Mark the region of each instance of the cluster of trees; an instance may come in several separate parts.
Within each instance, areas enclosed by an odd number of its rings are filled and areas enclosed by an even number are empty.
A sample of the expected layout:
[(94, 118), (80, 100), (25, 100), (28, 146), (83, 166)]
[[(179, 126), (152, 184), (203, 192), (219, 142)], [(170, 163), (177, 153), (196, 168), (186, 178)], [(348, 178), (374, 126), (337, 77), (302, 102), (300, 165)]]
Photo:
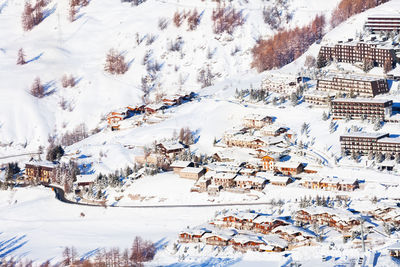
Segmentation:
[(39, 77), (36, 77), (31, 87), (30, 91), (31, 95), (32, 95), (38, 98), (43, 98), (45, 95), (45, 90), (43, 85)]
[(213, 84), (216, 74), (212, 72), (210, 67), (208, 64), (207, 66), (200, 69), (198, 73), (197, 80), (200, 83), (202, 88), (208, 87), (213, 85)]
[(68, 76), (67, 74), (64, 74), (61, 79), (62, 88), (63, 87), (65, 88), (70, 87), (74, 87), (76, 83), (76, 81), (73, 75), (72, 74)]
[(241, 100), (245, 97), (248, 96), (250, 101), (254, 101), (258, 102), (261, 101), (265, 101), (269, 94), (265, 89), (256, 89), (252, 88), (250, 89), (246, 89), (240, 90), (236, 89), (235, 92), (235, 98)]
[[(195, 138), (195, 137), (192, 131), (187, 127), (185, 128), (181, 128), (179, 134), (178, 138), (179, 142), (187, 146), (194, 144)], [(175, 132), (174, 135), (176, 135)]]
[(175, 25), (175, 26), (179, 28), (183, 23), (186, 18), (187, 20), (188, 30), (191, 31), (196, 30), (198, 25), (200, 24), (200, 21), (201, 15), (197, 10), (197, 9), (192, 10), (194, 11), (188, 11), (186, 12), (185, 10), (181, 12), (177, 11), (174, 13), (173, 18), (173, 22)]
[(44, 18), (44, 14), (43, 9), (51, 2), (48, 0), (36, 0), (36, 1), (35, 5), (31, 5), (30, 1), (25, 2), (24, 10), (22, 14), (22, 26), (24, 31), (28, 31), (33, 29), (33, 27), (37, 25), (41, 22), (42, 22)]
[(83, 266), (87, 267), (98, 266), (143, 266), (143, 263), (146, 262), (151, 261), (154, 257), (156, 253), (156, 248), (154, 244), (150, 241), (141, 239), (138, 235), (134, 240), (131, 248), (121, 251), (118, 247), (107, 249), (99, 249), (92, 259), (88, 259), (82, 260), (78, 257), (78, 253), (74, 247), (66, 247), (63, 252), (63, 259), (62, 266)]
[(2, 189), (6, 189), (9, 187), (13, 187), (14, 183), (13, 180), (15, 175), (19, 173), (20, 173), (21, 169), (19, 167), (17, 162), (10, 162), (12, 163), (8, 163), (5, 169), (5, 178), (4, 183), (1, 183), (0, 181), (0, 188)]
[(264, 22), (270, 26), (272, 30), (277, 30), (281, 28), (283, 22), (287, 23), (292, 19), (292, 15), (288, 13), (287, 14), (288, 9), (287, 0), (275, 0), (275, 3), (271, 5), (267, 8), (264, 7), (263, 12), (263, 16)]
[(64, 190), (66, 193), (70, 193), (73, 187), (73, 182), (77, 181), (76, 180), (76, 176), (80, 174), (80, 170), (78, 165), (75, 161), (71, 160), (70, 162), (66, 163), (62, 163), (57, 166), (55, 173), (54, 180), (53, 182), (63, 186)]
[(106, 57), (106, 63), (104, 68), (106, 72), (108, 72), (112, 74), (124, 74), (128, 69), (128, 65), (125, 61), (125, 57), (122, 53), (118, 52), (114, 49), (110, 49)]
[(326, 207), (333, 207), (334, 205), (334, 200), (329, 197), (325, 198), (325, 196), (320, 197), (318, 194), (315, 198), (313, 198), (310, 196), (306, 197), (306, 196), (300, 198), (299, 203), (300, 201), (300, 208), (306, 208), (314, 205)]
[(366, 10), (377, 6), (388, 1), (389, 0), (342, 0), (337, 7), (332, 13), (331, 20), (330, 22), (332, 27), (335, 27), (350, 17), (354, 15), (362, 12)]
[(56, 145), (53, 143), (51, 143), (47, 150), (46, 160), (51, 161), (59, 161), (64, 154), (64, 150), (61, 145)]
[(71, 132), (69, 132), (69, 131), (62, 135), (60, 139), (60, 144), (64, 146), (69, 146), (82, 140), (88, 137), (89, 135), (86, 125), (83, 123), (75, 127), (73, 131)]
[(243, 25), (245, 20), (244, 19), (241, 11), (236, 11), (236, 9), (231, 6), (227, 7), (219, 5), (213, 10), (212, 15), (213, 26), (213, 30), (215, 34), (220, 34), (225, 32), (232, 35), (236, 27)]
[(325, 24), (325, 17), (322, 15), (317, 15), (310, 24), (301, 28), (296, 27), (295, 29), (282, 31), (278, 33), (271, 38), (266, 40), (259, 40), (252, 50), (253, 58), (252, 67), (256, 68), (259, 72), (275, 68), (279, 68), (291, 62), (303, 54), (309, 47), (313, 43), (322, 37)]

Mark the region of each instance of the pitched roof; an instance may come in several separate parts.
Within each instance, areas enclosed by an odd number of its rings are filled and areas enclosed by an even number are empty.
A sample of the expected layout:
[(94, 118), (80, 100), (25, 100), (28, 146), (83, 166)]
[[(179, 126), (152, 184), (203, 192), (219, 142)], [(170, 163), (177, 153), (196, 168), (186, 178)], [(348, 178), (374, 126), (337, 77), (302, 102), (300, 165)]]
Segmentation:
[(174, 161), (170, 166), (170, 167), (175, 168), (183, 168), (187, 167), (193, 163), (190, 161), (184, 161), (176, 160), (178, 161)]

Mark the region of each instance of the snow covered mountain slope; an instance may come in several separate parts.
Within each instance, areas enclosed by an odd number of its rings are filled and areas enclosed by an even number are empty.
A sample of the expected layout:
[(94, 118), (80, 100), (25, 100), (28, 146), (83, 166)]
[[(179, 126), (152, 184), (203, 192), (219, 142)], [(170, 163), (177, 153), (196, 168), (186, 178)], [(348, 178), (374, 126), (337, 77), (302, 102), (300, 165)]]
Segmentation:
[[(161, 69), (157, 74), (156, 82), (159, 88), (150, 94), (154, 99), (155, 91), (171, 94), (180, 90), (187, 91), (198, 91), (200, 87), (197, 78), (199, 70), (208, 64), (216, 77), (216, 81), (221, 81), (231, 77), (241, 77), (249, 74), (254, 75), (255, 71), (250, 68), (251, 50), (257, 38), (270, 36), (274, 31), (263, 21), (262, 10), (276, 2), (259, 0), (249, 1), (236, 0), (231, 2), (237, 10), (241, 10), (246, 22), (237, 28), (231, 36), (227, 34), (217, 35), (213, 33), (211, 16), (216, 3), (210, 0), (204, 1), (150, 0), (136, 7), (118, 0), (100, 1), (91, 1), (89, 5), (80, 9), (74, 22), (68, 21), (68, 1), (54, 0), (45, 8), (45, 20), (30, 31), (24, 32), (21, 26), (21, 17), (24, 7), (24, 0), (1, 0), (0, 5), (0, 144), (12, 144), (13, 148), (25, 147), (31, 151), (36, 150), (39, 145), (46, 145), (49, 135), (59, 134), (72, 129), (81, 123), (85, 123), (89, 129), (95, 128), (105, 114), (116, 108), (142, 103), (141, 79), (148, 73), (142, 59), (147, 52), (151, 51), (150, 59), (161, 64)], [(305, 25), (317, 14), (324, 14), (328, 17), (339, 1), (335, 0), (325, 1), (323, 5), (317, 0), (289, 0), (287, 13), (293, 14), (293, 18), (284, 27), (291, 27)], [(129, 69), (124, 75), (114, 76), (103, 71), (107, 51), (112, 48), (122, 52), (130, 65)], [(187, 21), (178, 29), (171, 20), (175, 12), (194, 10), (195, 7), (201, 15), (201, 22), (195, 31), (187, 31)], [(35, 77), (40, 77), (50, 95), (40, 99), (32, 96), (29, 91)], [(62, 88), (60, 80), (63, 74), (73, 75), (79, 82), (72, 88)], [(181, 52), (168, 51), (169, 44), (178, 38), (182, 38), (183, 44)], [(24, 65), (16, 65), (17, 55), (20, 48), (24, 49), (28, 63)], [(165, 30), (160, 30), (158, 24), (159, 18), (166, 18), (169, 24)], [(8, 154), (9, 150), (3, 147), (1, 154)], [(61, 108), (60, 102), (65, 102), (65, 109)], [(143, 41), (138, 45), (137, 36)], [(151, 35), (156, 39), (150, 44)]]

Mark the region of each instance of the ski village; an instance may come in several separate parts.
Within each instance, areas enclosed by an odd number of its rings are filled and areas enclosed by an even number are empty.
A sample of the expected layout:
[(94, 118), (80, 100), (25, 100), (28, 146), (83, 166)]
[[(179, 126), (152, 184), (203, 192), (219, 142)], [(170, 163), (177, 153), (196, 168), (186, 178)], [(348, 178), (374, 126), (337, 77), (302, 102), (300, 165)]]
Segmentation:
[(0, 0), (0, 212), (0, 266), (400, 266), (400, 0), (251, 0), (216, 1), (142, 0), (72, 1), (42, 0), (32, 1)]

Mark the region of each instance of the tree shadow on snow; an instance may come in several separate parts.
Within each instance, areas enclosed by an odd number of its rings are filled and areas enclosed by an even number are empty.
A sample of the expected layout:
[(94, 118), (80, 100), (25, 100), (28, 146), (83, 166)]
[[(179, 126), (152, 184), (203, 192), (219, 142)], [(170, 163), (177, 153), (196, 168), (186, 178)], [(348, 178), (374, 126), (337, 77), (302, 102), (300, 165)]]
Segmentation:
[(241, 259), (221, 258), (217, 258), (211, 257), (205, 260), (206, 261), (196, 263), (192, 262), (193, 263), (187, 262), (180, 262), (165, 266), (167, 267), (197, 267), (216, 266), (222, 266), (220, 267), (227, 266), (231, 266), (241, 261)]
[(28, 63), (29, 63), (37, 60), (41, 58), (40, 57), (45, 53), (43, 52), (41, 53), (37, 56), (25, 62)]
[(57, 4), (55, 4), (52, 8), (48, 9), (45, 9), (43, 12), (43, 18), (42, 22), (44, 20), (52, 14), (54, 13), (57, 7)]
[(168, 244), (170, 242), (166, 241), (166, 238), (163, 238), (154, 243), (154, 245), (156, 249), (156, 251), (158, 251)]
[(44, 96), (48, 96), (53, 94), (56, 90), (55, 83), (56, 85), (56, 81), (53, 80), (43, 85), (44, 89)]
[(0, 4), (0, 14), (1, 14), (3, 10), (8, 4), (8, 0), (6, 0), (4, 3)]
[(27, 238), (26, 237), (26, 235), (24, 235), (20, 237), (15, 236), (9, 239), (0, 241), (0, 264), (2, 260), (3, 259), (19, 249), (23, 246), (29, 241), (23, 239)]

